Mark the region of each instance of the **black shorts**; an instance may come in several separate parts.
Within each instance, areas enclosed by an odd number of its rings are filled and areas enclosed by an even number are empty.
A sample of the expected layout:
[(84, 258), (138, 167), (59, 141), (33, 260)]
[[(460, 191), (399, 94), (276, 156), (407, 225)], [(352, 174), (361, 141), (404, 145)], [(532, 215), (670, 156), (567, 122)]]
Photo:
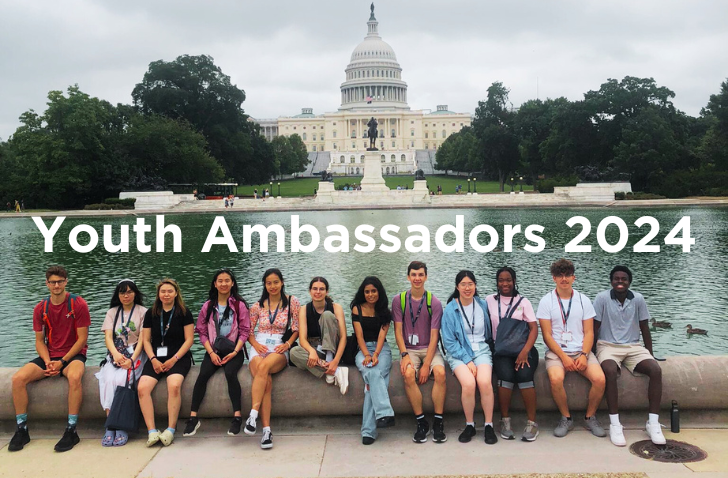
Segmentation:
[(174, 374), (179, 374), (186, 377), (191, 368), (192, 363), (191, 358), (191, 354), (188, 353), (180, 359), (169, 371), (159, 374), (156, 373), (153, 366), (153, 360), (148, 360), (145, 365), (142, 372), (142, 376), (150, 376), (158, 381), (163, 377)]
[[(47, 370), (46, 369), (45, 361), (40, 357), (35, 358), (28, 363), (33, 363), (43, 370)], [(68, 362), (69, 364), (74, 361), (80, 361), (85, 364), (87, 357), (82, 354), (78, 354), (71, 358)], [(53, 361), (59, 361), (64, 357), (51, 357), (50, 360)], [(61, 373), (65, 368), (67, 366), (62, 366)]]
[(534, 375), (539, 363), (539, 354), (534, 346), (529, 352), (528, 359), (529, 367), (523, 367), (516, 371), (515, 368), (516, 357), (507, 357), (496, 355), (493, 356), (493, 373), (497, 376), (497, 386), (512, 389), (514, 384), (518, 384), (520, 389), (534, 387)]

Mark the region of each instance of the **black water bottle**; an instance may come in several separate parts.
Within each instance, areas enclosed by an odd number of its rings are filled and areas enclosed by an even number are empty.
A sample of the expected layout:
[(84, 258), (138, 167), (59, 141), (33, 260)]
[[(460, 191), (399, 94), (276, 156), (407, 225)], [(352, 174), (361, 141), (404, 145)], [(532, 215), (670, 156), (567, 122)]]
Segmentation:
[(673, 400), (672, 402), (671, 415), (671, 431), (674, 433), (680, 433), (680, 422), (679, 411), (677, 401)]

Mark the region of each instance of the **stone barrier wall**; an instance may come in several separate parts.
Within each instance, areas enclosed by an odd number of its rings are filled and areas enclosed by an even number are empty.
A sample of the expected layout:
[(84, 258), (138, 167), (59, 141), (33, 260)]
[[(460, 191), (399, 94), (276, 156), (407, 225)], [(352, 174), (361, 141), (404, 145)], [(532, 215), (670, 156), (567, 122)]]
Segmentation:
[[(359, 415), (362, 411), (364, 384), (356, 367), (350, 367), (348, 393), (342, 397), (337, 387), (326, 385), (323, 379), (318, 380), (308, 372), (290, 367), (273, 377), (273, 416), (344, 415)], [(677, 400), (681, 409), (728, 410), (728, 356), (669, 357), (666, 362), (661, 362), (663, 373), (662, 409), (668, 410), (672, 400)], [(32, 384), (28, 387), (30, 399), (29, 414), (32, 419), (65, 418), (67, 413), (67, 381), (61, 377), (54, 377)], [(206, 396), (199, 413), (200, 417), (227, 417), (233, 415), (223, 374), (220, 370), (209, 382)], [(620, 410), (647, 410), (647, 377), (635, 377), (625, 369), (619, 382)], [(93, 376), (99, 368), (88, 366), (83, 379), (84, 398), (80, 414), (82, 418), (103, 418), (104, 414), (99, 401), (98, 380)], [(569, 373), (565, 381), (570, 406), (574, 411), (585, 410), (589, 387), (588, 381), (575, 373)], [(14, 420), (11, 385), (11, 378), (18, 368), (0, 368), (0, 420)], [(406, 397), (398, 362), (394, 362), (389, 390), (394, 410), (398, 414), (410, 414), (411, 409)], [(539, 410), (550, 411), (555, 410), (543, 359), (537, 370), (535, 378)], [(446, 413), (461, 413), (460, 387), (455, 377), (448, 371), (447, 386)], [(193, 366), (183, 385), (181, 416), (186, 417), (190, 411), (192, 391), (200, 366)], [(246, 365), (240, 371), (238, 376), (243, 390), (243, 414), (246, 415), (250, 407), (251, 376)], [(153, 393), (156, 414), (160, 416), (166, 414), (166, 385), (163, 379)], [(430, 397), (432, 380), (422, 388), (426, 412), (433, 412)], [(514, 392), (512, 409), (522, 411), (523, 405), (519, 393)]]

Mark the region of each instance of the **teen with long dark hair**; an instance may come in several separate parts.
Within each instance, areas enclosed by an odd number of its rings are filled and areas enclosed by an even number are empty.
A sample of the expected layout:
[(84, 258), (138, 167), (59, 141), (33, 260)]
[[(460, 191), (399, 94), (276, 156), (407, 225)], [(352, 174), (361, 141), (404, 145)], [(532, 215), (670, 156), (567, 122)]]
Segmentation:
[(208, 381), (216, 371), (222, 368), (227, 381), (229, 398), (233, 407), (234, 415), (227, 435), (238, 435), (242, 425), (241, 402), (241, 389), (237, 375), (244, 362), (245, 355), (243, 349), (250, 333), (250, 321), (248, 308), (246, 303), (239, 293), (237, 280), (230, 269), (221, 269), (213, 276), (207, 300), (203, 305), (198, 316), (196, 328), (201, 343), (206, 350), (193, 391), (190, 417), (185, 425), (184, 436), (193, 436), (201, 424), (197, 416), (200, 407), (206, 393)]
[(391, 350), (386, 340), (386, 335), (391, 323), (391, 315), (388, 298), (381, 282), (377, 277), (369, 276), (364, 279), (350, 305), (352, 313), (352, 322), (359, 349), (355, 362), (366, 384), (361, 432), (363, 445), (371, 445), (377, 437), (377, 428), (394, 427), (395, 419), (388, 392), (389, 379), (392, 362)]
[[(256, 421), (259, 415), (263, 426), (263, 434), (260, 448), (267, 449), (272, 448), (273, 444), (270, 426), (272, 382), (271, 375), (283, 370), (288, 363), (290, 349), (298, 336), (300, 303), (296, 297), (285, 295), (285, 285), (281, 271), (274, 268), (266, 270), (263, 276), (263, 290), (260, 298), (251, 308), (250, 313), (251, 331), (255, 330), (257, 324), (257, 332), (249, 335), (248, 340), (251, 344), (249, 369), (253, 377), (252, 390), (252, 407), (244, 429), (246, 434), (254, 435), (256, 431)], [(284, 335), (289, 329), (292, 333), (284, 339)]]
[(496, 444), (497, 438), (493, 426), (494, 395), (492, 385), (492, 357), (490, 346), (492, 339), (491, 323), (487, 305), (479, 298), (476, 285), (477, 281), (472, 271), (462, 270), (457, 275), (455, 281), (456, 287), (449, 299), (442, 318), (441, 331), (450, 367), (460, 383), (462, 391), (461, 399), (466, 421), (466, 427), (459, 437), (459, 441), (463, 443), (469, 442), (476, 434), (474, 416), (476, 386), (480, 393), (482, 407), (485, 417), (484, 439), (487, 444)]
[[(140, 338), (144, 317), (147, 309), (143, 304), (144, 297), (132, 279), (124, 279), (117, 284), (110, 302), (110, 308), (107, 312), (101, 329), (105, 337), (105, 342), (108, 352), (105, 365), (95, 375), (99, 382), (99, 388), (101, 404), (108, 416), (112, 404), (115, 392), (117, 386), (125, 386), (131, 373), (135, 373), (136, 380), (141, 377), (143, 367), (146, 362), (146, 356), (143, 350), (143, 342)], [(111, 430), (107, 429), (102, 440), (102, 446), (124, 446), (128, 441), (128, 434), (122, 430)]]

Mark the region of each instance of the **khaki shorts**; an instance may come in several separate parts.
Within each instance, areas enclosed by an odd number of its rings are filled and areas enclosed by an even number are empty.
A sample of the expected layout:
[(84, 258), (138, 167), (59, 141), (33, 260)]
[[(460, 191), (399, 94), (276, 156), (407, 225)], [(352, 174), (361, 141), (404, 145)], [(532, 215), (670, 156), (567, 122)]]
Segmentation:
[(645, 360), (654, 360), (654, 358), (644, 346), (637, 344), (615, 344), (599, 340), (597, 343), (597, 358), (601, 364), (606, 360), (612, 360), (616, 362), (618, 366), (624, 365), (630, 372), (638, 376), (642, 375), (634, 371), (635, 367), (641, 362)]
[[(552, 367), (560, 367), (564, 369), (563, 363), (559, 357), (555, 353), (548, 349), (545, 355), (546, 365), (547, 370)], [(599, 362), (594, 354), (590, 351), (587, 357), (587, 365), (596, 364), (594, 365), (599, 365)], [(576, 353), (574, 354), (567, 354), (570, 358), (575, 359), (581, 354)]]
[[(425, 358), (427, 354), (427, 349), (418, 350), (412, 349), (407, 349), (412, 365), (415, 369), (415, 371), (419, 371), (421, 365)], [(445, 367), (445, 363), (444, 359), (441, 354), (439, 347), (436, 351), (431, 363), (429, 373), (431, 374), (434, 367), (439, 366)]]

